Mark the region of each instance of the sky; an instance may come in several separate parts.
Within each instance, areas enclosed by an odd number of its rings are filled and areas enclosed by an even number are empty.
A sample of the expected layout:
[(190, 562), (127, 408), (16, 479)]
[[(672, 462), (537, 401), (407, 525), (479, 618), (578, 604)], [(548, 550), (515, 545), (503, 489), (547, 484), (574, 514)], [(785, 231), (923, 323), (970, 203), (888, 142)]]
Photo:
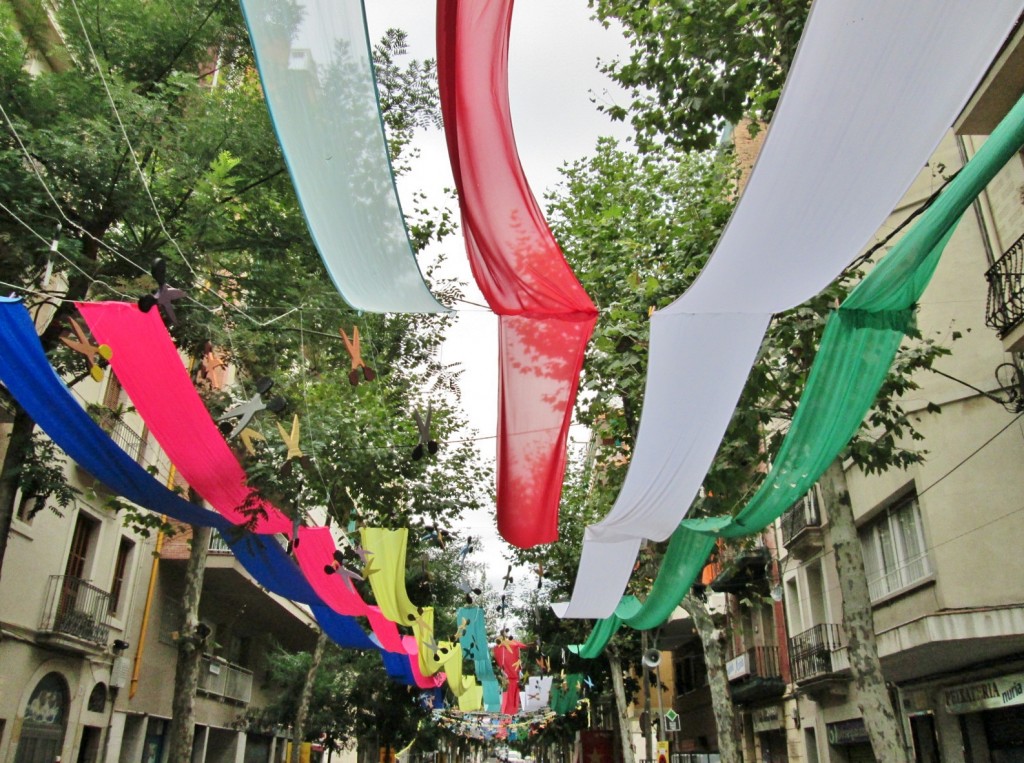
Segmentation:
[[(535, 196), (543, 204), (543, 194), (559, 181), (558, 167), (589, 154), (600, 135), (626, 136), (628, 129), (599, 113), (592, 99), (622, 103), (622, 94), (596, 69), (598, 60), (609, 60), (626, 55), (627, 47), (621, 35), (591, 20), (586, 0), (516, 0), (513, 13), (509, 57), (509, 87), (514, 129), (521, 162)], [(442, 363), (462, 363), (462, 403), (470, 424), (483, 437), (493, 437), (496, 430), (497, 398), (497, 320), (486, 310), (463, 305), (442, 351)], [(431, 0), (365, 0), (370, 40), (377, 41), (388, 27), (399, 27), (409, 34), (410, 55), (417, 58), (435, 58), (435, 3)], [(423, 137), (417, 145), (422, 154), (409, 174), (398, 179), (398, 188), (404, 206), (409, 207), (412, 193), (418, 189), (439, 198), (441, 188), (454, 186), (442, 132), (437, 131)], [(496, 535), (493, 509), (467, 519), (468, 532), (480, 539), (483, 553), (475, 555), (478, 561), (488, 560), (488, 579), (494, 584), (506, 571), (500, 555), (509, 546)], [(460, 232), (442, 245), (453, 274), (467, 282), (467, 299), (481, 304), (485, 303), (472, 281)], [(481, 455), (494, 464), (494, 439), (481, 439), (478, 444)], [(574, 426), (569, 437), (586, 438), (586, 430)]]

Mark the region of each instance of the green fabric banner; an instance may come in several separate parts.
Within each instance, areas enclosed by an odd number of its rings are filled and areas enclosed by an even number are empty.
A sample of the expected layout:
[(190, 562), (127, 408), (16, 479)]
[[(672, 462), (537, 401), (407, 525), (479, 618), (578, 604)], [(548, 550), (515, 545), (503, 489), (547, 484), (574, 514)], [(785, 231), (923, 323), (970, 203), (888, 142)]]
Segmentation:
[(582, 682), (582, 674), (575, 673), (567, 675), (560, 679), (556, 677), (553, 682), (550, 694), (550, 706), (553, 712), (559, 715), (564, 715), (575, 710), (579, 700), (579, 693)]
[(596, 657), (622, 624), (641, 630), (654, 628), (665, 622), (693, 584), (707, 560), (717, 537), (736, 538), (762, 532), (810, 489), (853, 437), (875, 399), (905, 334), (912, 327), (914, 306), (932, 277), (942, 252), (966, 209), (1003, 166), (1024, 146), (1024, 101), (1023, 97), (921, 218), (864, 279), (829, 318), (801, 400), (773, 466), (757, 493), (735, 516), (683, 520), (673, 535), (649, 597), (631, 615), (619, 618), (619, 610), (609, 618), (599, 621), (579, 653), (585, 657)]

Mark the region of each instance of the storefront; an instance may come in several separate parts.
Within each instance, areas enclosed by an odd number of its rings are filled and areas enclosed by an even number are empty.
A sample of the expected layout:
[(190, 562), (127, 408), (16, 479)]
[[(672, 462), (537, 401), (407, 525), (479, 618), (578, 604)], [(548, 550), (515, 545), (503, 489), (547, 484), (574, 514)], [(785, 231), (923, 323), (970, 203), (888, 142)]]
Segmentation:
[(962, 737), (967, 759), (973, 759), (972, 752), (982, 753), (977, 748), (983, 744), (992, 763), (1024, 763), (1024, 671), (960, 685), (943, 689), (943, 700), (946, 712), (959, 717)]
[(876, 763), (864, 721), (860, 718), (846, 720), (826, 724), (828, 742), (832, 750), (831, 759), (848, 763)]
[(788, 756), (785, 729), (785, 718), (783, 705), (778, 703), (770, 705), (751, 709), (751, 717), (754, 734), (757, 736), (760, 749), (760, 763), (788, 763)]

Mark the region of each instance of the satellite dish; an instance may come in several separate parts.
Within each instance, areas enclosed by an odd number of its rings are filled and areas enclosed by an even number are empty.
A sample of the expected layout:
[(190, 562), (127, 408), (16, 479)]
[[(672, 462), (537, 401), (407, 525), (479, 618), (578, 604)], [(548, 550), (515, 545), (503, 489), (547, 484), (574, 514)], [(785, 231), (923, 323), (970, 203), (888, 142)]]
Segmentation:
[(653, 648), (645, 651), (642, 657), (642, 664), (647, 668), (657, 668), (661, 662), (661, 652), (658, 650)]

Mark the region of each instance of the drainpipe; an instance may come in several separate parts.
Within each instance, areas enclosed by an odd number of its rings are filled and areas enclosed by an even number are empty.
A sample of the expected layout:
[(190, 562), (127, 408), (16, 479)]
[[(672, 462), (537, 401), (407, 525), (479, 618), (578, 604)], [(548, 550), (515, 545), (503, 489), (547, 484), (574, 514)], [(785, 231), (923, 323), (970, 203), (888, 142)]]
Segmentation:
[[(165, 536), (162, 531), (158, 533), (151, 567), (151, 571), (139, 634), (137, 651), (134, 658), (133, 667), (129, 690), (129, 699), (133, 699), (137, 691), (142, 661), (156, 584), (160, 554)], [(175, 466), (171, 463), (167, 484), (168, 489), (173, 489), (176, 472)], [(167, 518), (164, 514), (161, 521), (166, 522)]]

